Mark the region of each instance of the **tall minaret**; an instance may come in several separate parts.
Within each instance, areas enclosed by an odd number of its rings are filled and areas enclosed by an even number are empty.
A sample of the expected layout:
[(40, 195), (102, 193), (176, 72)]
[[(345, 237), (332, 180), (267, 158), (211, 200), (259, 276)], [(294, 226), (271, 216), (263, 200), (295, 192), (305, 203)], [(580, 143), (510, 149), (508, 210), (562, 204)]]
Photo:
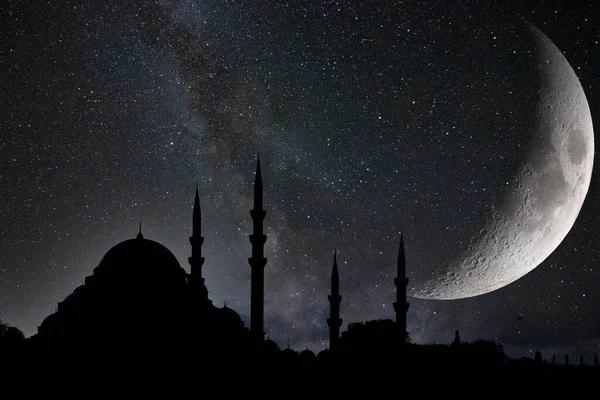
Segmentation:
[(202, 267), (205, 260), (201, 253), (201, 249), (205, 238), (201, 236), (201, 213), (199, 197), (198, 186), (196, 186), (195, 198), (193, 212), (193, 219), (192, 236), (189, 238), (192, 250), (192, 255), (188, 257), (188, 261), (191, 267), (190, 281), (193, 291), (193, 295), (203, 303), (208, 302), (208, 291), (205, 285), (205, 280), (202, 276)]
[(337, 251), (334, 251), (334, 258), (331, 279), (331, 293), (328, 297), (330, 304), (330, 318), (327, 319), (330, 333), (330, 351), (336, 351), (339, 338), (340, 328), (343, 320), (340, 317), (340, 304), (342, 297), (339, 293), (339, 276), (337, 262)]
[(409, 280), (406, 277), (406, 266), (403, 236), (401, 233), (397, 264), (397, 277), (393, 280), (396, 287), (396, 302), (393, 303), (393, 307), (396, 314), (396, 324), (402, 334), (407, 334), (406, 315), (409, 308), (409, 304), (406, 300), (406, 288)]
[(252, 255), (248, 260), (251, 267), (251, 307), (250, 330), (254, 337), (260, 340), (264, 340), (264, 270), (267, 260), (264, 256), (264, 245), (267, 237), (263, 232), (263, 221), (267, 213), (263, 208), (263, 188), (260, 163), (260, 158), (258, 157), (257, 162), (254, 186), (254, 209), (250, 211), (251, 216), (253, 220), (253, 232), (249, 237), (252, 247)]

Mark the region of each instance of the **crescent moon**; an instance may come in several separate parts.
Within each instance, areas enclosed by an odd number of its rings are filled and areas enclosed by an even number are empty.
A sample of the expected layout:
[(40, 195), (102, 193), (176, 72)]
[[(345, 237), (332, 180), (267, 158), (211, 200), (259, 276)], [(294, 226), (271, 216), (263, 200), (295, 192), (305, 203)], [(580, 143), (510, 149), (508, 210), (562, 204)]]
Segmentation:
[(431, 278), (418, 287), (409, 289), (409, 295), (418, 298), (444, 300), (467, 298), (492, 292), (516, 281), (537, 267), (559, 246), (572, 227), (583, 205), (591, 180), (594, 152), (594, 138), (592, 120), (588, 103), (582, 87), (575, 73), (558, 48), (538, 29), (529, 25), (536, 47), (541, 79), (540, 97), (535, 115), (538, 126), (532, 134), (534, 144), (517, 176), (513, 188), (487, 220), (483, 229), (464, 253), (439, 276)]

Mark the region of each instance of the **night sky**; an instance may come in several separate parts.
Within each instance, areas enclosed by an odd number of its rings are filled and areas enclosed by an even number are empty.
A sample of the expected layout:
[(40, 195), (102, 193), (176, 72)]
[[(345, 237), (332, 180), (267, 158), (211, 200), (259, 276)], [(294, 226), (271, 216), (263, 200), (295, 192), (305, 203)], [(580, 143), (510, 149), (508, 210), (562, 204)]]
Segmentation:
[[(522, 37), (517, 15), (542, 30), (564, 54), (582, 83), (596, 127), (600, 125), (600, 8), (590, 2), (580, 2), (476, 1), (445, 8), (437, 2), (249, 1), (101, 1), (26, 2), (10, 0), (3, 7), (0, 24), (0, 61), (3, 73), (0, 96), (0, 318), (32, 335), (46, 315), (88, 276), (111, 246), (135, 236), (141, 220), (144, 236), (168, 246), (187, 271), (194, 190), (198, 182), (202, 208), (206, 283), (214, 305), (235, 308), (249, 325), (251, 207), (256, 156), (260, 151), (266, 208), (265, 331), (281, 346), (318, 351), (327, 346), (329, 305), (327, 299), (334, 248), (339, 254), (342, 330), (349, 322), (394, 317), (396, 259), (401, 231), (404, 235), (410, 285), (434, 272), (459, 253), (513, 176), (533, 121), (536, 89), (532, 44)], [(532, 272), (512, 284), (483, 296), (451, 301), (409, 299), (408, 332), (415, 343), (450, 343), (457, 328), (464, 342), (487, 338), (503, 345), (510, 356), (583, 353), (588, 363), (600, 347), (600, 280), (598, 179), (595, 170), (587, 197), (575, 225), (557, 250)]]

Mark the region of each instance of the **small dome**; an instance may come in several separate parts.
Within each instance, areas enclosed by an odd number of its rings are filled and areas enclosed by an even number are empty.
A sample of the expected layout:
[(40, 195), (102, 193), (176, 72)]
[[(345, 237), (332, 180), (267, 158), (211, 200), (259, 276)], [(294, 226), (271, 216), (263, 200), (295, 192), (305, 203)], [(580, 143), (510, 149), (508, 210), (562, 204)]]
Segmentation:
[(294, 360), (299, 356), (298, 352), (297, 352), (292, 349), (288, 347), (281, 351), (281, 355), (284, 360)]
[(279, 347), (276, 343), (276, 342), (271, 339), (268, 339), (264, 341), (263, 346), (264, 351), (269, 352), (278, 352), (280, 351)]
[(318, 353), (317, 357), (319, 360), (324, 359), (330, 359), (331, 357), (331, 352), (329, 349), (325, 348)]
[(221, 308), (217, 308), (216, 313), (217, 323), (223, 327), (240, 328), (244, 325), (242, 320), (238, 313), (234, 310), (225, 305)]
[(105, 274), (109, 273), (126, 274), (132, 274), (143, 273), (144, 275), (153, 274), (157, 274), (165, 278), (174, 277), (185, 280), (185, 271), (180, 265), (177, 259), (166, 247), (159, 243), (151, 240), (145, 239), (138, 234), (138, 238), (124, 241), (111, 248), (104, 256), (97, 267), (93, 270), (95, 274)]
[(299, 355), (301, 358), (308, 359), (316, 359), (316, 354), (307, 348), (299, 353)]
[(38, 329), (43, 329), (52, 327), (53, 323), (59, 319), (59, 316), (55, 313), (53, 313), (44, 318), (44, 319), (41, 323)]

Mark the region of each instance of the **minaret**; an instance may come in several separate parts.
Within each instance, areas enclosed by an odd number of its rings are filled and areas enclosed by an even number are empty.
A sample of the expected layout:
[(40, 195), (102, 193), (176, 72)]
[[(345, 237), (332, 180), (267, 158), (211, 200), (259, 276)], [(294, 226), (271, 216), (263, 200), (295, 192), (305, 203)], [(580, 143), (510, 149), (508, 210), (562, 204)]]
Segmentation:
[(331, 293), (328, 297), (330, 304), (330, 318), (327, 319), (330, 333), (330, 351), (336, 351), (339, 338), (340, 328), (343, 320), (340, 317), (340, 304), (342, 297), (339, 293), (339, 276), (337, 262), (337, 251), (334, 251), (334, 258), (331, 279)]
[(192, 236), (189, 238), (191, 246), (192, 253), (188, 260), (191, 267), (190, 281), (192, 288), (192, 293), (195, 298), (199, 299), (201, 303), (206, 303), (208, 300), (208, 291), (205, 285), (205, 280), (202, 276), (202, 267), (205, 260), (201, 252), (204, 239), (201, 235), (201, 213), (198, 188), (196, 184), (196, 190), (193, 211), (193, 219)]
[(251, 307), (250, 330), (254, 337), (262, 341), (265, 335), (264, 328), (264, 270), (267, 260), (264, 256), (264, 245), (267, 237), (263, 232), (263, 221), (267, 213), (263, 208), (263, 188), (260, 163), (260, 158), (258, 157), (257, 162), (254, 186), (254, 209), (249, 212), (253, 220), (253, 231), (249, 238), (252, 245), (252, 255), (248, 260), (251, 267)]
[(394, 280), (396, 288), (396, 302), (393, 303), (393, 307), (396, 314), (396, 324), (401, 334), (407, 335), (406, 316), (410, 304), (406, 300), (406, 288), (409, 280), (406, 277), (406, 267), (403, 237), (401, 233), (397, 264), (397, 276)]
[(455, 330), (455, 335), (452, 344), (452, 346), (459, 346), (461, 345), (461, 341), (460, 337), (459, 330)]

